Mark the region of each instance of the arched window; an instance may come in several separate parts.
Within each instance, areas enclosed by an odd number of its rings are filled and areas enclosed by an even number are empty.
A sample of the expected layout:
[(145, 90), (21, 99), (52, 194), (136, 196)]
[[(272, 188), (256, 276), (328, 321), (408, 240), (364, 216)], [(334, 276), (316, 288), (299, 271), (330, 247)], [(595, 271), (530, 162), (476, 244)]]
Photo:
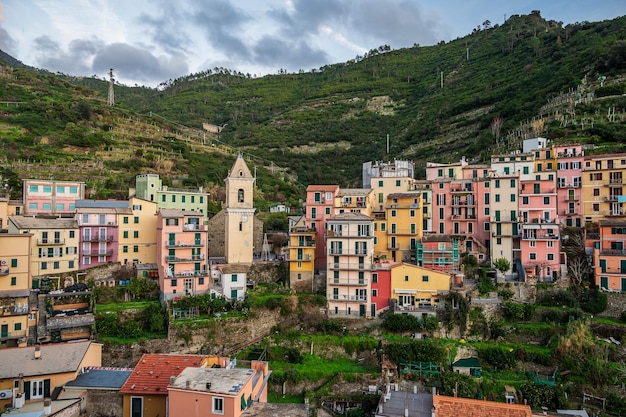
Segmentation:
[(244, 191), (243, 189), (239, 189), (238, 192), (238, 201), (239, 203), (243, 203), (244, 201)]

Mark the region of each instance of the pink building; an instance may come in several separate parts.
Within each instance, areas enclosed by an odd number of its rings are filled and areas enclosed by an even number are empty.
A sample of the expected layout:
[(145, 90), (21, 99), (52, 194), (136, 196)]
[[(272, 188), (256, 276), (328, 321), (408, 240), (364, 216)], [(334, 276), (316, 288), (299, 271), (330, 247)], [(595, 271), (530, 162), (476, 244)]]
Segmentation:
[(232, 417), (239, 417), (248, 409), (254, 410), (254, 403), (267, 403), (267, 390), (269, 377), (271, 373), (268, 369), (268, 363), (260, 361), (251, 361), (250, 368), (220, 367), (190, 367), (183, 370), (177, 377), (172, 379), (168, 387), (168, 417), (205, 417), (209, 416)]
[(463, 159), (459, 163), (449, 164), (440, 164), (428, 163), (426, 169), (427, 180), (432, 181), (432, 219), (433, 232), (440, 235), (446, 235), (459, 242), (459, 250), (473, 254), (480, 261), (487, 260), (490, 242), (489, 225), (490, 184), (488, 175), (490, 171), (489, 165), (470, 165)]
[(25, 214), (37, 214), (41, 213), (61, 215), (65, 214), (69, 215), (74, 214), (76, 201), (85, 199), (85, 186), (84, 182), (68, 181), (44, 180), (27, 179), (23, 181), (23, 196), (24, 210)]
[(315, 266), (316, 272), (320, 270), (326, 270), (326, 254), (325, 225), (328, 218), (334, 215), (334, 208), (335, 200), (340, 190), (339, 185), (311, 185), (307, 187), (306, 206), (305, 215), (307, 226), (316, 231), (316, 239)]
[(159, 281), (162, 297), (167, 300), (188, 295), (197, 295), (209, 291), (209, 270), (207, 266), (207, 226), (202, 224), (203, 214), (199, 212), (174, 209), (161, 209), (158, 214), (157, 227), (157, 261), (159, 273)]
[(520, 226), (519, 231), (522, 237), (521, 246), (521, 261), (525, 278), (532, 278), (549, 281), (558, 278), (561, 274), (559, 226), (556, 201), (558, 197), (554, 179), (545, 179), (521, 181), (521, 186), (519, 207), (520, 211)]
[(554, 147), (554, 152), (557, 159), (557, 177), (558, 197), (557, 201), (558, 213), (562, 225), (569, 227), (584, 227), (583, 217), (582, 190), (582, 180), (584, 160), (584, 152), (581, 144), (574, 144), (572, 145), (559, 145)]
[(118, 247), (119, 235), (117, 219), (119, 214), (125, 214), (132, 215), (132, 211), (129, 207), (128, 201), (104, 200), (77, 200), (76, 205), (76, 218), (79, 229), (79, 270), (118, 261)]
[(373, 305), (372, 310), (376, 313), (373, 317), (389, 309), (391, 296), (391, 270), (392, 266), (401, 264), (400, 262), (384, 261), (380, 261), (373, 264), (372, 274), (371, 291), (372, 291), (371, 304)]

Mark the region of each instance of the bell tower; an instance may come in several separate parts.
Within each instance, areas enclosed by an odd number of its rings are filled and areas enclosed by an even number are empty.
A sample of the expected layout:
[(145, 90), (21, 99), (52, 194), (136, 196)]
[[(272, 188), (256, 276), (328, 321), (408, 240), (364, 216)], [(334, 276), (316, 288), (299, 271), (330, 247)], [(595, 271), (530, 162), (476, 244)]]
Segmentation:
[(254, 247), (253, 248), (254, 217), (255, 209), (253, 205), (253, 196), (255, 179), (246, 164), (242, 155), (238, 155), (225, 181), (226, 187), (225, 232), (225, 259), (227, 264), (252, 264)]

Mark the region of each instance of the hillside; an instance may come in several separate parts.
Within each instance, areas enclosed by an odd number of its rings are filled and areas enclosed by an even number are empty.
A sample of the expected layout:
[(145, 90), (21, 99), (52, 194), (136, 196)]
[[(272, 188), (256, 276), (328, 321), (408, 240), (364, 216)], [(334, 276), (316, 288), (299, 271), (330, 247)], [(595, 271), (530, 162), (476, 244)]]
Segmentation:
[[(81, 120), (82, 125), (94, 124), (99, 143), (82, 145), (78, 150), (102, 159), (102, 165), (118, 175), (105, 188), (117, 189), (130, 180), (128, 174), (148, 169), (159, 171), (158, 159), (178, 154), (172, 161), (174, 173), (189, 185), (219, 184), (225, 173), (228, 157), (212, 150), (224, 144), (257, 158), (260, 175), (280, 173), (281, 178), (265, 177), (263, 194), (271, 201), (296, 200), (303, 187), (286, 185), (282, 178), (304, 185), (312, 183), (337, 183), (343, 186), (360, 186), (361, 164), (367, 160), (412, 159), (420, 170), (428, 160), (455, 161), (465, 154), (470, 159), (516, 148), (522, 138), (539, 134), (555, 139), (592, 141), (607, 150), (619, 150), (626, 138), (623, 127), (624, 79), (626, 68), (626, 17), (595, 23), (584, 22), (564, 27), (559, 22), (546, 21), (537, 12), (524, 16), (512, 16), (502, 26), (485, 27), (453, 42), (395, 50), (384, 45), (348, 62), (325, 66), (315, 71), (292, 74), (284, 73), (255, 78), (220, 67), (163, 83), (158, 89), (116, 86), (116, 108), (101, 107), (108, 88), (103, 80), (37, 75), (47, 91), (26, 97), (0, 83), (0, 95), (8, 99), (49, 103), (50, 91), (67, 90), (62, 100), (69, 109), (86, 100), (94, 109), (95, 120)], [(41, 131), (42, 115), (26, 120), (9, 106), (0, 120), (10, 124), (14, 143), (41, 144), (48, 137), (45, 149), (30, 149), (27, 156), (17, 145), (0, 150), (8, 162), (42, 153), (45, 160), (71, 155), (80, 160), (74, 149), (67, 147), (74, 121), (61, 117), (57, 122), (55, 136)], [(185, 136), (211, 142), (206, 154), (184, 141)], [(22, 70), (14, 70), (20, 74), (12, 88), (32, 91)], [(225, 128), (220, 134), (200, 133), (204, 122)], [(607, 118), (609, 109), (616, 109), (617, 117)], [(177, 137), (175, 142), (168, 142), (165, 136)], [(608, 77), (601, 84), (597, 78), (602, 75)], [(60, 109), (45, 111), (46, 117)], [(114, 134), (105, 126), (115, 126)], [(602, 100), (588, 99), (605, 95)], [(132, 129), (142, 123), (139, 132)], [(70, 83), (80, 86), (70, 90)]]

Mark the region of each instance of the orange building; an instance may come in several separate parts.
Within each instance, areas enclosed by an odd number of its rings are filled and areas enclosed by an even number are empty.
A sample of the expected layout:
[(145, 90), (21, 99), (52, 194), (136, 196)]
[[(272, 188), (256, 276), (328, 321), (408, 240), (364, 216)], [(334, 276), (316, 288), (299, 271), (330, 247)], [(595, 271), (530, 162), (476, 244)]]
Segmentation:
[(599, 223), (599, 241), (595, 243), (594, 254), (594, 265), (596, 265), (594, 272), (596, 285), (606, 291), (626, 291), (626, 251), (624, 248), (624, 242), (626, 239), (626, 221), (620, 220), (601, 220)]
[(168, 388), (168, 417), (199, 417), (214, 416), (237, 417), (241, 416), (243, 412), (259, 402), (267, 403), (267, 385), (270, 373), (267, 362), (257, 361), (252, 361), (249, 369), (239, 368), (234, 368), (232, 362), (224, 367), (220, 366), (196, 368), (185, 368), (177, 378), (173, 378)]

